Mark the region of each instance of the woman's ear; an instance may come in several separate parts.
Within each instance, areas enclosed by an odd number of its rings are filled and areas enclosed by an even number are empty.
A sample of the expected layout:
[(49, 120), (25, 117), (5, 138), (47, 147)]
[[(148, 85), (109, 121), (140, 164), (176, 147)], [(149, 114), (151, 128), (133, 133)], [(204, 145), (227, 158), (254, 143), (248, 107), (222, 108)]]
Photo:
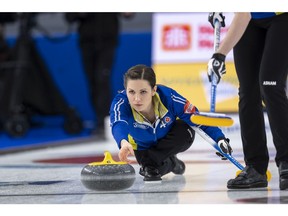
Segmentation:
[(153, 92), (152, 95), (154, 96), (156, 93), (157, 89), (157, 85), (156, 84), (153, 88)]

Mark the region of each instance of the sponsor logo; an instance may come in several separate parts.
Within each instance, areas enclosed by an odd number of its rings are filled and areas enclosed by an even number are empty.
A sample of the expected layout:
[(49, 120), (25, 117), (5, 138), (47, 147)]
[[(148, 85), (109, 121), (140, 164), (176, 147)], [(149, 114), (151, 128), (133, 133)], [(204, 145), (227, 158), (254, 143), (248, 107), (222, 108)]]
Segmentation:
[(133, 123), (134, 128), (147, 129), (149, 128), (149, 126), (142, 124), (140, 124), (136, 122)]
[[(199, 49), (212, 49), (214, 46), (214, 30), (211, 25), (203, 24), (199, 24), (198, 29), (197, 27), (198, 39), (197, 44)], [(223, 27), (225, 28), (221, 28), (221, 35), (226, 34), (227, 30), (228, 32), (228, 27)]]
[(220, 62), (217, 60), (216, 59), (213, 63), (213, 66), (218, 67), (220, 66)]
[(162, 29), (162, 48), (165, 50), (187, 50), (191, 48), (191, 26), (187, 24), (172, 24), (170, 25), (164, 25)]
[(263, 85), (270, 86), (276, 86), (277, 84), (277, 82), (275, 81), (263, 81)]
[(190, 114), (195, 113), (196, 109), (194, 105), (193, 105), (188, 101), (187, 101), (184, 107), (184, 112), (188, 114)]

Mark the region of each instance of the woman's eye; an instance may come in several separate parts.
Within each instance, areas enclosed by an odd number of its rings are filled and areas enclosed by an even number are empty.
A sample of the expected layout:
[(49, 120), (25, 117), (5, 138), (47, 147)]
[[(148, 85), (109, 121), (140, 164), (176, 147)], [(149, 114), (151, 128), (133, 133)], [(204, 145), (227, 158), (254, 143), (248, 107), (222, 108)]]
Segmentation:
[(130, 94), (134, 94), (136, 92), (132, 91), (127, 92)]
[(148, 93), (146, 92), (148, 91), (142, 91), (139, 93), (144, 94)]

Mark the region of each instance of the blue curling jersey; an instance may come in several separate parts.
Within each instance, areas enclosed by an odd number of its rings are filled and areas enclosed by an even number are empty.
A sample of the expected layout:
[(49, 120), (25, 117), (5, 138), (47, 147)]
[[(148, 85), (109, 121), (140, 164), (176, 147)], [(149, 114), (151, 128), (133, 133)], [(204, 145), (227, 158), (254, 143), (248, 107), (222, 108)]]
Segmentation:
[[(191, 126), (197, 126), (190, 121), (190, 118), (193, 113), (198, 112), (198, 109), (185, 98), (169, 87), (161, 85), (157, 85), (157, 89), (156, 93), (153, 97), (153, 101), (156, 120), (153, 124), (146, 120), (144, 116), (140, 113), (139, 113), (130, 106), (127, 95), (125, 90), (124, 90), (116, 95), (112, 102), (110, 110), (110, 124), (113, 136), (116, 141), (119, 148), (122, 146), (120, 144), (122, 139), (125, 139), (131, 143), (134, 150), (141, 150), (148, 149), (154, 145), (156, 145), (159, 139), (163, 138), (170, 130), (174, 124), (177, 118), (181, 119)], [(216, 142), (220, 139), (225, 137), (220, 128), (207, 126), (200, 126), (200, 128)]]
[(283, 12), (251, 12), (251, 18), (254, 19), (259, 19), (272, 17), (278, 15), (285, 13)]

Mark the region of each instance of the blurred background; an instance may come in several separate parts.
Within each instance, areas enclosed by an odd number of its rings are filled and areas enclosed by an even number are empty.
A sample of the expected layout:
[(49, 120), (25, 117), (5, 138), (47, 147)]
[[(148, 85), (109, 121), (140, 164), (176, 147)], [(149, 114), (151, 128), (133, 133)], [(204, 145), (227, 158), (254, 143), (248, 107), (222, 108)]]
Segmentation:
[[(133, 18), (128, 20), (126, 19), (119, 19), (121, 27), (121, 32), (132, 33), (136, 33), (151, 32), (152, 28), (152, 13), (144, 12), (137, 12)], [(37, 17), (37, 22), (45, 28), (50, 32), (55, 35), (64, 34), (67, 32), (68, 26), (65, 17), (64, 13), (58, 13), (39, 13)], [(19, 29), (19, 20), (9, 23), (5, 26), (6, 35), (11, 36), (17, 36)], [(37, 35), (42, 34), (34, 28), (33, 34)], [(76, 32), (76, 26), (72, 26), (72, 32)]]
[[(118, 14), (82, 13), (0, 13), (0, 31), (1, 35), (0, 58), (0, 147), (1, 153), (53, 145), (70, 144), (75, 140), (105, 140), (109, 135), (109, 114), (106, 107), (119, 90), (123, 90), (123, 82), (122, 78), (127, 69), (137, 64), (145, 64), (153, 67), (157, 75), (158, 83), (171, 86), (185, 96), (202, 111), (209, 111), (210, 87), (206, 73), (207, 63), (213, 52), (213, 29), (207, 19), (209, 13), (148, 13), (144, 12), (130, 13), (116, 13)], [(227, 73), (217, 91), (217, 111), (226, 113), (237, 114), (237, 92), (238, 84), (232, 60), (234, 56), (228, 55), (227, 60)], [(226, 17), (226, 27), (221, 29), (222, 38), (226, 32), (232, 17), (231, 13), (223, 13)], [(230, 130), (239, 130), (237, 122)]]
[[(0, 151), (2, 152), (26, 149), (49, 145), (55, 142), (83, 138), (84, 139), (93, 137), (97, 139), (101, 135), (97, 134), (97, 115), (89, 94), (89, 82), (85, 74), (80, 48), (78, 28), (80, 24), (76, 22), (68, 22), (65, 13), (0, 13), (1, 52), (0, 69)], [(151, 45), (152, 13), (133, 13), (127, 18), (118, 17), (118, 42), (115, 46), (115, 52), (110, 74), (111, 85), (110, 85), (112, 97), (119, 90), (123, 89), (122, 82), (122, 75), (131, 66), (140, 63), (151, 65)], [(109, 23), (102, 21), (100, 16), (98, 23), (103, 22), (104, 28), (108, 29), (117, 28)], [(107, 33), (100, 27), (95, 27), (106, 34), (110, 34), (109, 29)], [(103, 95), (108, 92), (104, 89), (99, 93)], [(94, 23), (87, 32), (93, 31)], [(103, 40), (105, 44), (110, 44), (109, 40)], [(101, 49), (99, 54), (105, 56)], [(108, 120), (106, 116), (106, 125)]]

